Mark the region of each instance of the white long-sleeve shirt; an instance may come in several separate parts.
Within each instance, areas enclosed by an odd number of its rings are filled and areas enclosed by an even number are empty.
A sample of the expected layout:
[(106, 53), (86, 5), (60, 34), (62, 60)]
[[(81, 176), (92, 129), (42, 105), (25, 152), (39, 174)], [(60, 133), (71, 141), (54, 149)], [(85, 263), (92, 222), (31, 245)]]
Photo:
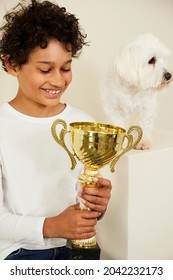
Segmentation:
[[(6, 102), (0, 108), (0, 172), (1, 176), (0, 183), (0, 259), (4, 259), (7, 255), (18, 248), (35, 249), (44, 249), (66, 245), (66, 240), (61, 238), (43, 238), (43, 224), (46, 217), (57, 215), (67, 208), (70, 205), (76, 203), (76, 186), (77, 178), (81, 166), (79, 162), (74, 170), (71, 170), (71, 162), (69, 157), (65, 150), (56, 143), (51, 133), (51, 125), (55, 119), (62, 119), (69, 123), (77, 121), (93, 121), (92, 117), (80, 110), (68, 105), (63, 112), (56, 116), (47, 118), (36, 118), (25, 115), (17, 111)], [(66, 137), (67, 145), (70, 149), (70, 137)], [(63, 127), (59, 125), (59, 130)]]

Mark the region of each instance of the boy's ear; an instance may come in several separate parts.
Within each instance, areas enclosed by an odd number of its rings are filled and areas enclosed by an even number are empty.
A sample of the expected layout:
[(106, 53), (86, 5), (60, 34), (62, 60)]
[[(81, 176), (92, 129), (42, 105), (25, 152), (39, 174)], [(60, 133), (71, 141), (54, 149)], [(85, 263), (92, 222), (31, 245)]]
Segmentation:
[(17, 77), (19, 68), (16, 64), (15, 61), (11, 60), (9, 60), (9, 57), (11, 56), (7, 55), (4, 57), (4, 64), (8, 73), (16, 77)]

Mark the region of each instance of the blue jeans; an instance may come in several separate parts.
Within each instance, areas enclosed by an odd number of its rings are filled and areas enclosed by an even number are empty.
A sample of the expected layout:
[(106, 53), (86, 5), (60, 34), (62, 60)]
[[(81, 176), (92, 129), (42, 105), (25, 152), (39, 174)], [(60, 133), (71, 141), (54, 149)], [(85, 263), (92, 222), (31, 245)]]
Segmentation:
[(5, 260), (70, 260), (72, 259), (68, 250), (65, 245), (64, 247), (60, 247), (48, 249), (40, 250), (30, 250), (21, 248), (15, 251), (14, 251), (5, 258)]

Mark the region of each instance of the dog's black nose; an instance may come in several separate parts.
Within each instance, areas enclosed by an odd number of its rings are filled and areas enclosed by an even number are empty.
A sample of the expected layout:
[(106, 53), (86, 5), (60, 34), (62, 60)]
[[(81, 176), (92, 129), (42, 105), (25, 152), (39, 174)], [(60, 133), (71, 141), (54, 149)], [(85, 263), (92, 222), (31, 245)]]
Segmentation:
[(169, 80), (170, 80), (172, 76), (171, 73), (167, 72), (164, 74), (164, 79), (168, 81)]

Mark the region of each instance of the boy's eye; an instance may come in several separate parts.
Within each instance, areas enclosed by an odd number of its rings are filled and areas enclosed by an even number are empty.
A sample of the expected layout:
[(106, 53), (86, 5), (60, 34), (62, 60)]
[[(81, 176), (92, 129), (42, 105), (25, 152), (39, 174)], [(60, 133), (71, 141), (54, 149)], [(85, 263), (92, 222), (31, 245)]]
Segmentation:
[(68, 72), (72, 69), (70, 68), (63, 68), (62, 71), (64, 72)]
[(40, 69), (38, 70), (42, 73), (49, 73), (51, 69), (46, 70)]

